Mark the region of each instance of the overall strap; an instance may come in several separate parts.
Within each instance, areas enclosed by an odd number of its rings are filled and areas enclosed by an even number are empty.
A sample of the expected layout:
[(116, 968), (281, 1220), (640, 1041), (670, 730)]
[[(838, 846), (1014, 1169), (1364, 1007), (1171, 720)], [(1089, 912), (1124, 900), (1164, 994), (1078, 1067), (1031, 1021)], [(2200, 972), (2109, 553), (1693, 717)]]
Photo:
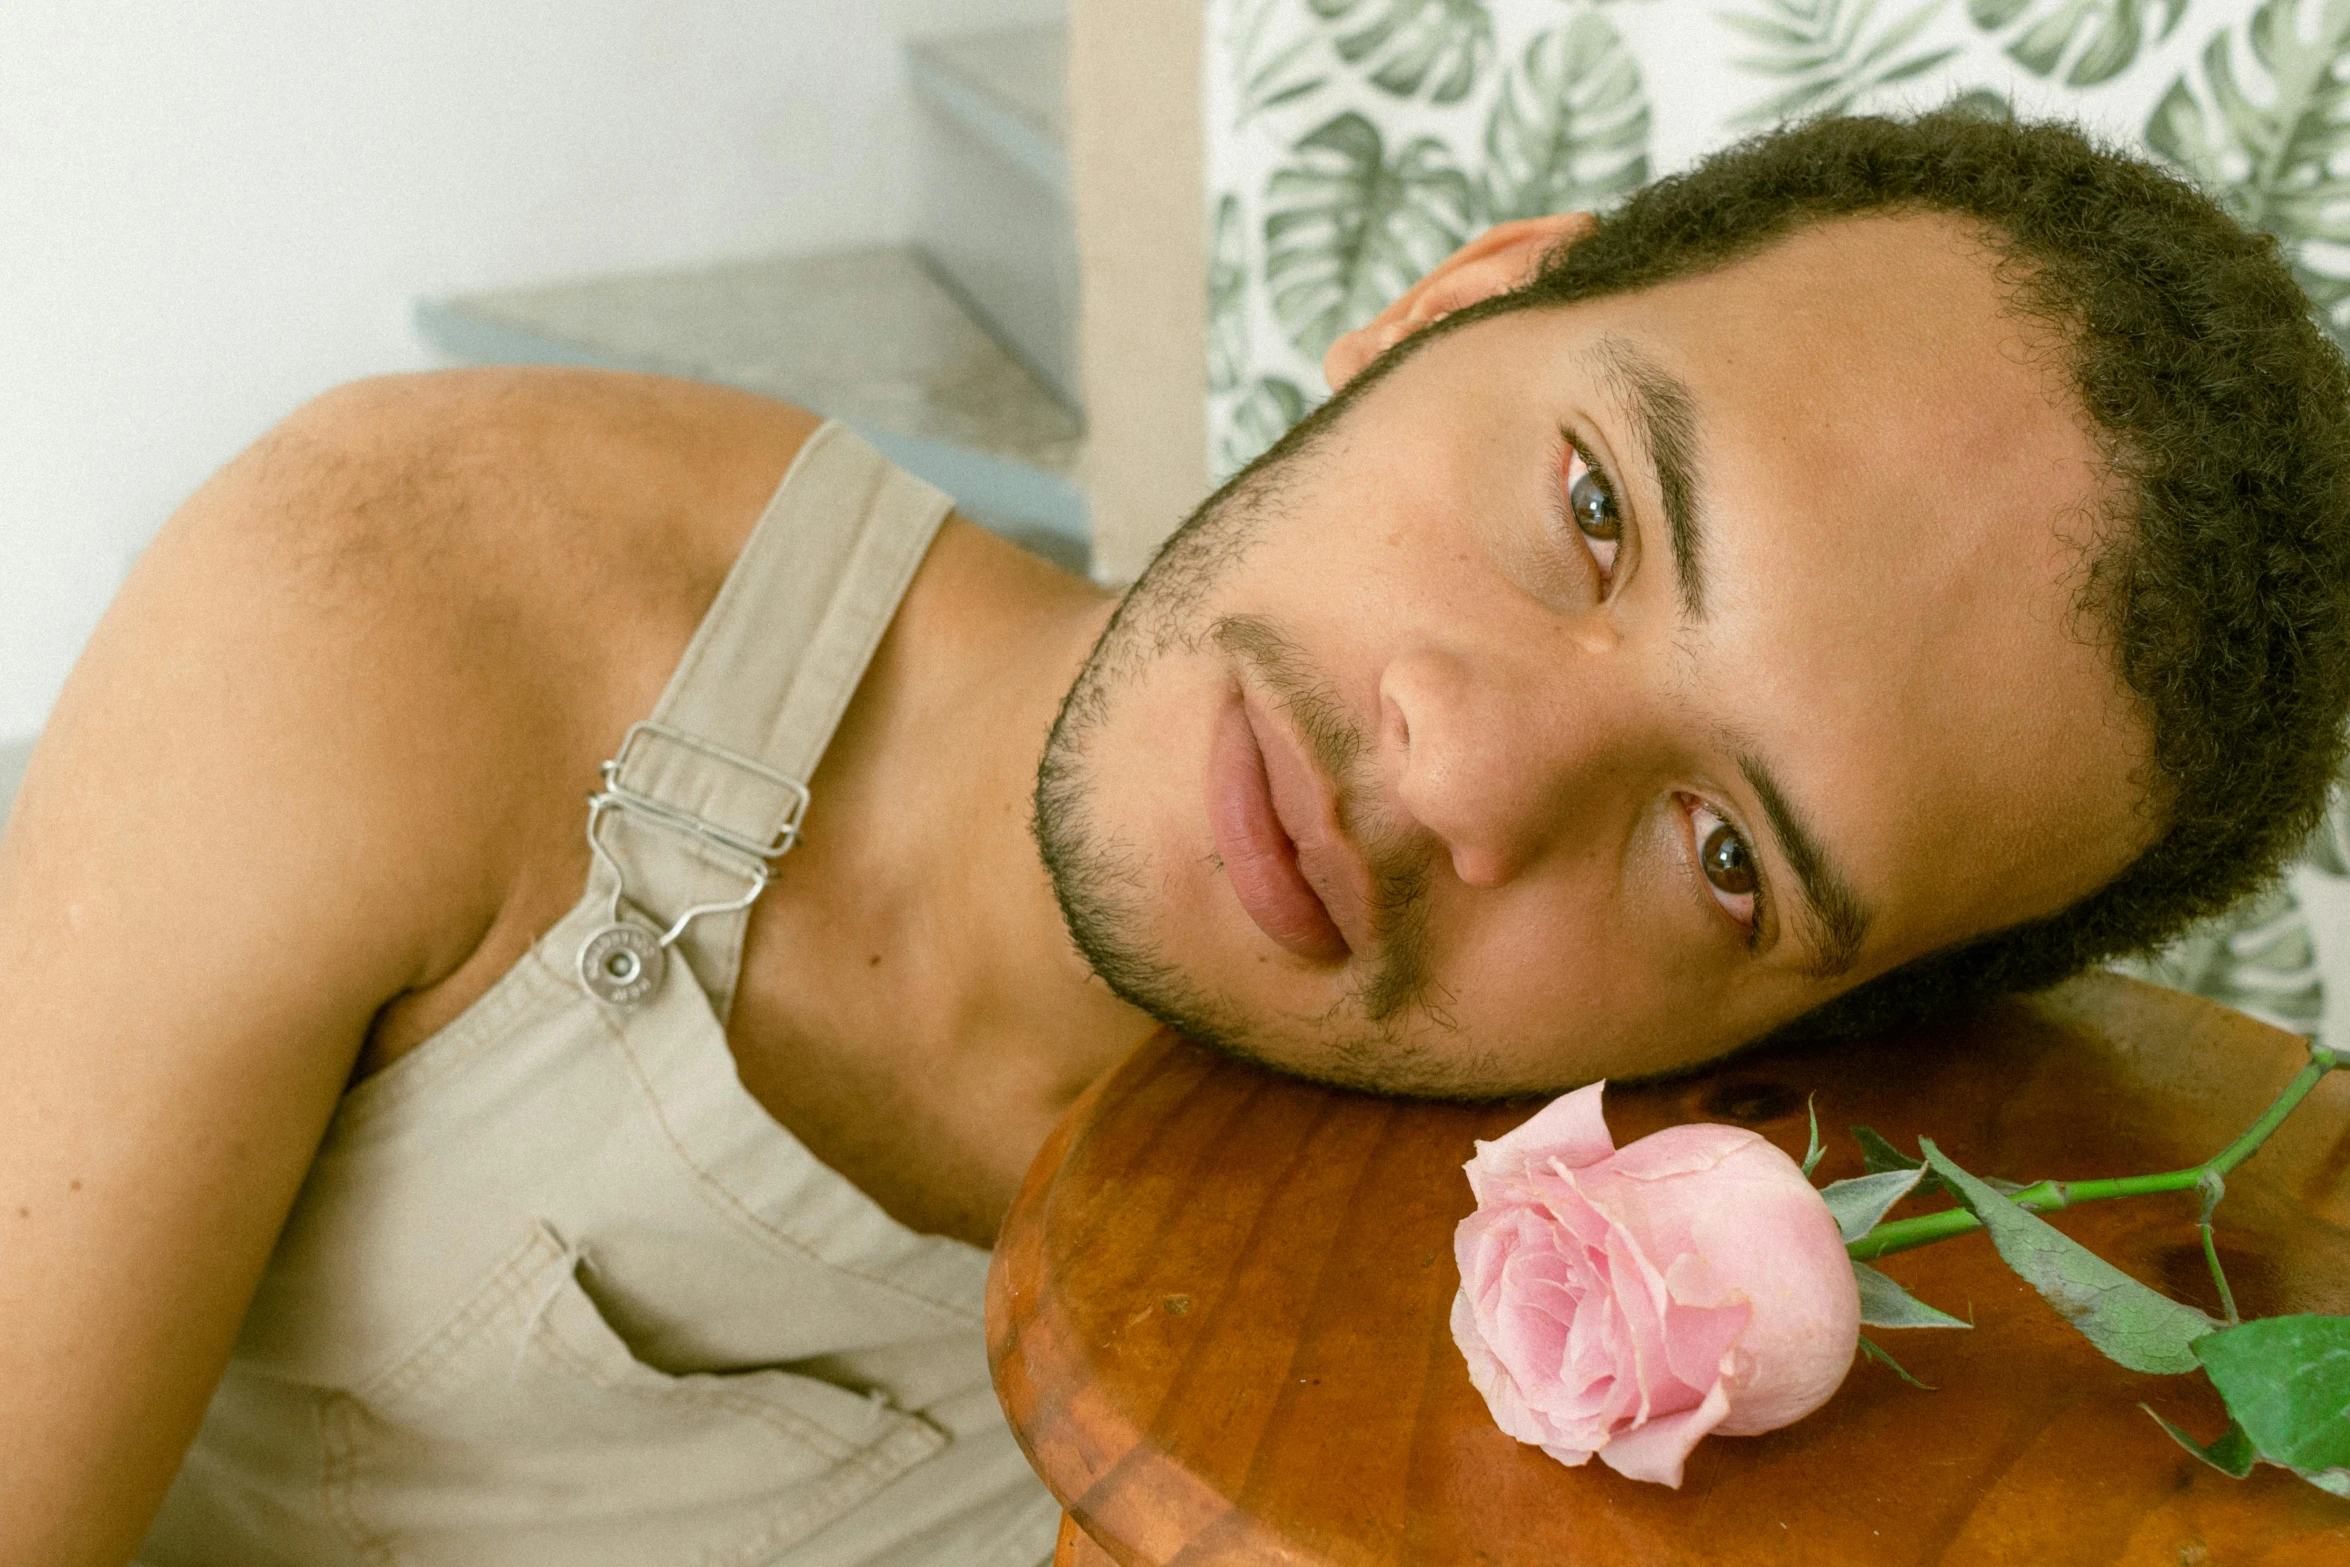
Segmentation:
[(697, 908), (669, 949), (682, 958), (722, 1021), (730, 1011), (748, 911), (773, 861), (795, 842), (810, 778), (951, 503), (942, 493), (891, 466), (845, 427), (828, 421), (801, 448), (705, 616), (649, 721), (633, 727), (592, 809), (590, 830), (600, 849), (591, 889), (665, 932)]

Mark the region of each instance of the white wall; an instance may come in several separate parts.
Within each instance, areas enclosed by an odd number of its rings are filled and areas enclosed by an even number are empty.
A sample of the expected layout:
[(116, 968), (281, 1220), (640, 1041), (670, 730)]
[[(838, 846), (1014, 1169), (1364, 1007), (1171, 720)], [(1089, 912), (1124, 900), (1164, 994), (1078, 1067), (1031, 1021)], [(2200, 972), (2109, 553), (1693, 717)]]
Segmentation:
[(429, 363), (407, 319), (414, 297), (776, 250), (813, 250), (901, 239), (910, 229), (909, 109), (900, 86), (900, 38), (1058, 16), (1062, 0), (379, 0), (358, 6), (291, 0), (7, 0), (0, 4), (0, 737), (36, 727), (132, 552), (203, 477), (298, 402), (341, 380)]

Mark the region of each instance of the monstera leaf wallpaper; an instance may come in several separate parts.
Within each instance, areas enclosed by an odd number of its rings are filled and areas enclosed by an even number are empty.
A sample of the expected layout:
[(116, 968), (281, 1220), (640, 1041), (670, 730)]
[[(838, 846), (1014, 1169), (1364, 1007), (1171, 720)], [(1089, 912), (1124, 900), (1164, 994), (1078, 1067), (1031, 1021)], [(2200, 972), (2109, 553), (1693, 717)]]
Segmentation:
[[(1483, 226), (1535, 213), (1605, 208), (1638, 186), (1745, 132), (1797, 115), (1931, 107), (1963, 96), (1991, 112), (2065, 116), (2142, 147), (2198, 180), (2247, 221), (2276, 233), (2337, 338), (2350, 344), (2350, 0), (1526, 0), (1208, 0), (1204, 95), (1210, 242), (1208, 366), (1210, 468), (1219, 478), (1241, 467), (1327, 394), (1318, 367), (1324, 350)], [(2350, 1027), (2350, 809), (2339, 801), (2323, 832), (2281, 887), (2140, 969), (2295, 1030), (2321, 1030), (2332, 994), (2337, 1045)]]

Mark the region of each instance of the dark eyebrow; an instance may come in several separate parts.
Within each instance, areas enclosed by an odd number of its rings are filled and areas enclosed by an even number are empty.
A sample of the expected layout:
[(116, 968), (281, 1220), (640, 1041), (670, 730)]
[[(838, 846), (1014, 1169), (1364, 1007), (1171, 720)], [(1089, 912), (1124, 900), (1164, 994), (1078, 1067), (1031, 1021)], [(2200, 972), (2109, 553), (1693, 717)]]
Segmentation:
[(1806, 972), (1815, 979), (1831, 979), (1848, 972), (1856, 960), (1874, 915), (1851, 886), (1828, 862), (1820, 842), (1791, 805), (1767, 764), (1751, 754), (1740, 754), (1739, 767), (1760, 802), (1783, 857), (1796, 877), (1814, 939), (1815, 955)]
[(1691, 621), (1704, 616), (1701, 511), (1696, 460), (1697, 434), (1693, 400), (1686, 385), (1623, 338), (1603, 337), (1593, 350), (1614, 390), (1637, 427), (1657, 475), (1683, 609)]

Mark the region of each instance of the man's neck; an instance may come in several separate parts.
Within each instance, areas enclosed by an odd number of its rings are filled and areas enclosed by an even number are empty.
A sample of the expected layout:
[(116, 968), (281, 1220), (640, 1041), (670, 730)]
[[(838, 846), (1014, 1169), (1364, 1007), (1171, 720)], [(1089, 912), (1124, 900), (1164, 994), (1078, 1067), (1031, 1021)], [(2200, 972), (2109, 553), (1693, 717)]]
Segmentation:
[(914, 1226), (985, 1240), (1050, 1126), (1082, 1089), (1152, 1029), (1151, 1019), (1110, 995), (1072, 948), (1027, 826), (1035, 768), (1058, 705), (1114, 605), (1111, 597), (963, 524), (950, 523), (922, 567), (815, 778), (806, 838), (756, 909), (732, 1034), (746, 1085), (820, 1155)]

